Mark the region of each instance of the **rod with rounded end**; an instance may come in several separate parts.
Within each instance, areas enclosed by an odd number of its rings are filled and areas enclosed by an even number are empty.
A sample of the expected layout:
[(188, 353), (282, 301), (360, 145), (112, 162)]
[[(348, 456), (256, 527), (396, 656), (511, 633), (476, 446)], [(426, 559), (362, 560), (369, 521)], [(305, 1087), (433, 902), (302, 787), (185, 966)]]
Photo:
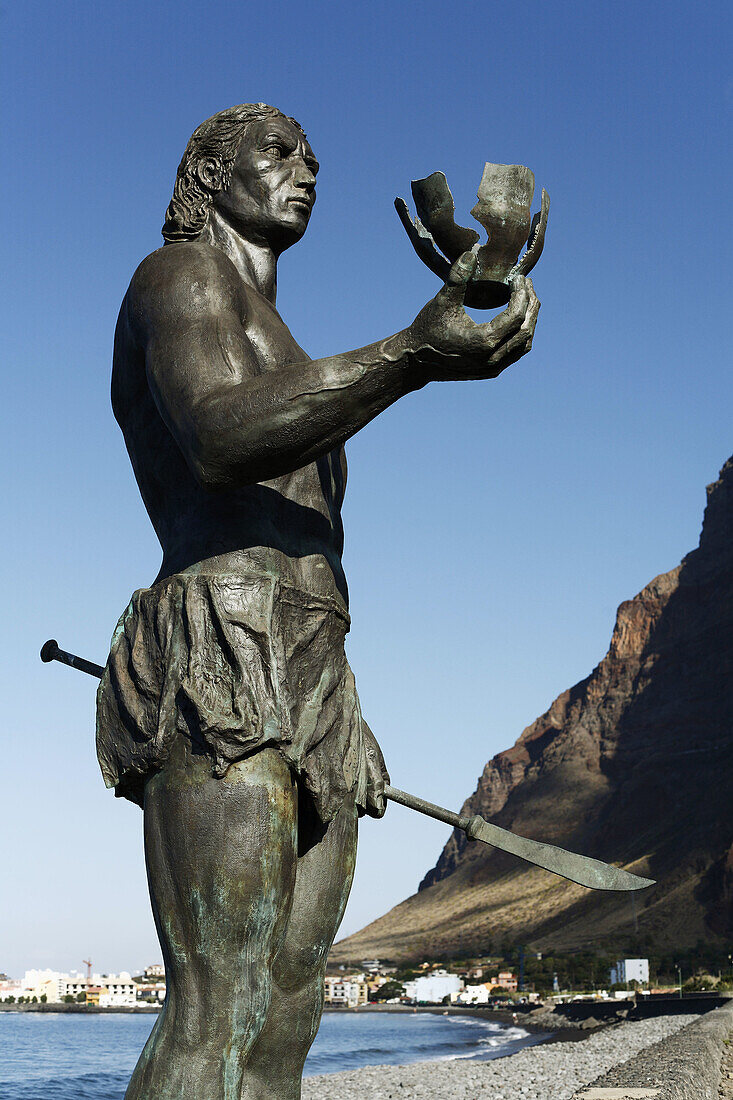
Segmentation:
[(101, 679), (104, 670), (102, 666), (61, 649), (55, 639), (49, 639), (42, 646), (40, 652), (40, 658), (45, 663), (57, 661), (95, 677)]

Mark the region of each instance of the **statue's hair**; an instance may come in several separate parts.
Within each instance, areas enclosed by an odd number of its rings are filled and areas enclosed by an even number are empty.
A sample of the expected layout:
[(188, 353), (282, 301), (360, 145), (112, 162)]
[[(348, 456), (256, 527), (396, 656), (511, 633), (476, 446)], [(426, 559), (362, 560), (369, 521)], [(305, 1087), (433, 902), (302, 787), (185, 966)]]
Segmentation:
[[(284, 117), (306, 136), (300, 124), (276, 108), (263, 103), (238, 105), (220, 112), (200, 124), (189, 140), (178, 169), (171, 201), (167, 209), (162, 234), (167, 242), (197, 239), (207, 224), (209, 210), (216, 194), (227, 186), (234, 164), (247, 129), (251, 123), (274, 117)], [(218, 161), (222, 172), (214, 189), (203, 182), (198, 170), (201, 162), (208, 159)]]

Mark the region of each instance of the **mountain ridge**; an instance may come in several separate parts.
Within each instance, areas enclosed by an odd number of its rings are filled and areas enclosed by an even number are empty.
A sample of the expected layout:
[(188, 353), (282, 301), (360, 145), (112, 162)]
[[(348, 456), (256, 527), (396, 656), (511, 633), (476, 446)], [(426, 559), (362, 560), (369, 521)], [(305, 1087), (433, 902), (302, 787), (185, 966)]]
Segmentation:
[(673, 569), (652, 579), (636, 596), (619, 604), (608, 652), (588, 676), (558, 696), (544, 714), (524, 730), (513, 746), (490, 759), (461, 813), (477, 813), (512, 831), (606, 860), (659, 881), (637, 896), (589, 892), (467, 838), (455, 829), (435, 865), (422, 879), (416, 894), (332, 949), (335, 960), (365, 955), (412, 960), (424, 955), (482, 954), (508, 939), (569, 950), (599, 944), (626, 949), (692, 945), (699, 939), (733, 937), (733, 517), (733, 457), (707, 489), (707, 502), (699, 544)]

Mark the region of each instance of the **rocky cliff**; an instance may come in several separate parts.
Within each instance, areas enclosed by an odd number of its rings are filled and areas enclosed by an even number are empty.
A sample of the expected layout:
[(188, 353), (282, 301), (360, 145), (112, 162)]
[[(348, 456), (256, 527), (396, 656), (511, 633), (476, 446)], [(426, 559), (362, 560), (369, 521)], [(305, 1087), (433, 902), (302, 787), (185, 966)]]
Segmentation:
[(415, 895), (333, 949), (338, 959), (374, 956), (403, 960), (427, 955), (484, 953), (508, 941), (562, 949), (598, 946), (628, 950), (693, 944), (702, 937), (733, 938), (733, 458), (729, 459), (709, 492), (699, 546), (676, 569), (655, 578), (637, 596), (620, 605), (608, 653), (587, 678), (560, 695), (511, 747), (490, 760), (462, 812), (477, 813), (512, 831), (616, 863), (657, 880), (657, 885), (637, 895), (591, 892), (454, 833)]

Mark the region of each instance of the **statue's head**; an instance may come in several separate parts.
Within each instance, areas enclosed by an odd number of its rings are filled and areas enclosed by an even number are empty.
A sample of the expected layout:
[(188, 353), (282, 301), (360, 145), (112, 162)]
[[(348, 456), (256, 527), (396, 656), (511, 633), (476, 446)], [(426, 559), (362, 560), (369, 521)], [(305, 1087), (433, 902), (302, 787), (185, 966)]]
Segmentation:
[(305, 232), (315, 198), (315, 175), (319, 168), (301, 125), (276, 108), (259, 103), (239, 105), (218, 113), (200, 125), (190, 138), (180, 164), (162, 232), (167, 242), (198, 239), (207, 226), (212, 210), (216, 210), (237, 228), (244, 222), (249, 232), (259, 233), (279, 251), (293, 243)]

